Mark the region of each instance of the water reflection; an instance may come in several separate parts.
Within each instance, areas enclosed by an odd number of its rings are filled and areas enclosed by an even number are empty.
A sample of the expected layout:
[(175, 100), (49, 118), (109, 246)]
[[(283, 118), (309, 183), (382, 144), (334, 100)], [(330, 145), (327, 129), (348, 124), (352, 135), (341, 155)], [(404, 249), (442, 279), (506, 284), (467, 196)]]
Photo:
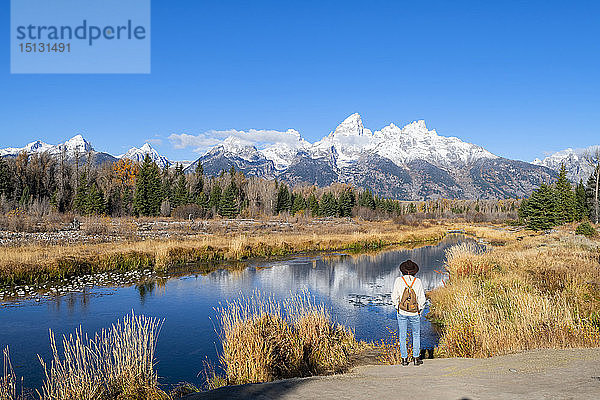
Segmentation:
[[(395, 314), (389, 296), (401, 262), (410, 258), (420, 266), (419, 275), (427, 291), (442, 284), (443, 276), (434, 271), (441, 269), (444, 259), (444, 251), (451, 246), (467, 239), (460, 236), (450, 236), (438, 244), (410, 250), (390, 250), (370, 255), (337, 255), (301, 257), (290, 260), (265, 263), (254, 263), (244, 268), (222, 269), (203, 275), (191, 272), (175, 277), (142, 277), (125, 287), (86, 287), (82, 292), (53, 297), (44, 302), (24, 301), (17, 307), (0, 308), (0, 347), (10, 345), (16, 372), (25, 378), (26, 384), (32, 388), (40, 385), (43, 372), (37, 359), (37, 353), (47, 360), (50, 355), (48, 340), (48, 329), (53, 329), (58, 337), (72, 332), (80, 325), (89, 333), (99, 331), (131, 311), (165, 319), (157, 347), (158, 369), (162, 382), (173, 383), (184, 381), (199, 384), (201, 379), (197, 375), (206, 359), (217, 362), (218, 338), (215, 328), (215, 307), (226, 300), (257, 289), (271, 293), (280, 298), (288, 297), (291, 292), (306, 290), (328, 305), (337, 321), (354, 329), (358, 338), (364, 340), (380, 340), (388, 334), (386, 327), (396, 328)], [(424, 347), (433, 347), (437, 339), (436, 333), (427, 322), (423, 319), (422, 340)]]

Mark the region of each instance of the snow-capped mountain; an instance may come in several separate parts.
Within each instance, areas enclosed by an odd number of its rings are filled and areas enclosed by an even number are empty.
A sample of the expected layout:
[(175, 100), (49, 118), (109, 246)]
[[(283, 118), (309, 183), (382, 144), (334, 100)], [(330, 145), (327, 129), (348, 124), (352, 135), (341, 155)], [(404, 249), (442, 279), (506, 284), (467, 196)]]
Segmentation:
[(336, 129), (327, 136), (314, 144), (310, 149), (310, 151), (314, 158), (329, 157), (333, 156), (336, 161), (336, 166), (339, 168), (345, 167), (359, 159), (362, 154), (373, 145), (373, 133), (368, 129), (364, 128), (361, 117), (358, 113), (351, 115), (338, 125)]
[(299, 132), (293, 129), (290, 129), (286, 132), (290, 139), (283, 142), (271, 144), (267, 146), (263, 149), (259, 150), (267, 159), (273, 161), (275, 168), (279, 171), (287, 169), (290, 165), (298, 153), (307, 151), (312, 145), (304, 139), (301, 136)]
[(145, 143), (141, 148), (132, 147), (124, 154), (117, 157), (122, 158), (129, 159), (133, 161), (141, 163), (144, 159), (146, 155), (149, 155), (152, 161), (153, 161), (157, 164), (160, 169), (171, 166), (172, 164), (167, 158), (159, 154), (149, 143)]
[(223, 170), (229, 170), (232, 166), (250, 176), (257, 176), (269, 179), (275, 177), (275, 166), (273, 161), (266, 158), (255, 146), (250, 145), (235, 136), (230, 136), (223, 141), (223, 143), (211, 148), (208, 152), (186, 168), (185, 172), (190, 173), (195, 171), (198, 163), (202, 164), (205, 173), (209, 175), (217, 175)]
[[(312, 144), (305, 140), (298, 131), (290, 129), (275, 143), (267, 145), (253, 145), (237, 132), (209, 150), (204, 155), (185, 167), (185, 173), (193, 173), (200, 162), (206, 175), (217, 175), (223, 170), (228, 170), (233, 166), (247, 175), (279, 180), (294, 184), (307, 183), (324, 187), (338, 181), (369, 189), (378, 195), (408, 200), (436, 198), (498, 198), (527, 196), (542, 183), (556, 179), (557, 160), (571, 160), (573, 165), (579, 165), (581, 157), (573, 151), (555, 155), (531, 164), (498, 157), (481, 147), (456, 138), (439, 135), (435, 130), (429, 130), (423, 120), (413, 122), (401, 128), (393, 123), (374, 131), (364, 127), (360, 114), (352, 114), (326, 136)], [(95, 164), (117, 161), (116, 157), (97, 151), (79, 134), (63, 143), (52, 145), (39, 141), (32, 142), (21, 148), (8, 148), (0, 150), (0, 157), (15, 157), (23, 151), (29, 154), (45, 153), (58, 157), (64, 154), (68, 160), (91, 161)], [(146, 142), (141, 148), (134, 147), (119, 157), (141, 162), (147, 154), (162, 168), (175, 165)], [(581, 173), (578, 167), (573, 167), (573, 175)]]
[(595, 145), (584, 149), (575, 149), (569, 148), (559, 151), (548, 156), (543, 159), (536, 158), (532, 163), (536, 165), (539, 165), (547, 167), (556, 171), (560, 170), (562, 164), (564, 164), (566, 169), (568, 178), (573, 182), (578, 183), (581, 179), (585, 183), (593, 171), (593, 166), (586, 161), (585, 155), (595, 153), (596, 151), (600, 151), (600, 146)]
[(6, 148), (0, 150), (0, 156), (17, 156), (20, 152), (25, 152), (28, 154), (36, 154), (48, 153), (52, 155), (58, 155), (65, 154), (66, 157), (82, 156), (89, 152), (94, 150), (90, 143), (85, 140), (82, 135), (78, 134), (65, 142), (57, 145), (50, 145), (39, 140), (34, 142), (32, 142), (21, 148)]
[(22, 152), (29, 154), (47, 154), (51, 156), (59, 158), (64, 157), (65, 160), (70, 161), (80, 160), (78, 162), (86, 162), (88, 156), (91, 157), (90, 161), (95, 164), (101, 164), (108, 161), (115, 161), (116, 158), (106, 153), (96, 151), (92, 146), (82, 135), (78, 134), (65, 142), (55, 145), (45, 143), (39, 140), (28, 144), (20, 148), (10, 148), (0, 149), (0, 157), (16, 157)]
[(292, 131), (296, 138), (290, 143), (275, 143), (263, 149), (259, 149), (232, 137), (227, 138), (224, 143), (211, 149), (186, 171), (191, 172), (200, 161), (203, 165), (205, 173), (215, 175), (232, 165), (249, 175), (277, 178), (292, 184), (308, 183), (323, 186), (336, 182), (342, 182), (369, 188), (379, 195), (409, 200), (441, 197), (454, 198), (495, 198), (527, 196), (542, 183), (552, 181), (557, 173), (545, 167), (499, 157), (479, 146), (465, 142), (455, 137), (446, 137), (426, 128), (425, 121), (415, 121), (401, 128), (392, 123), (376, 132), (364, 127), (361, 116), (356, 113), (349, 116), (324, 138), (312, 144), (303, 139), (297, 131)]
[(460, 167), (482, 159), (494, 159), (498, 157), (479, 146), (465, 142), (455, 137), (439, 136), (435, 130), (428, 130), (424, 121), (420, 120), (411, 123), (402, 128), (397, 127), (393, 123), (374, 133), (372, 143), (367, 149), (381, 156), (388, 158), (398, 165), (416, 160), (424, 160), (441, 167)]

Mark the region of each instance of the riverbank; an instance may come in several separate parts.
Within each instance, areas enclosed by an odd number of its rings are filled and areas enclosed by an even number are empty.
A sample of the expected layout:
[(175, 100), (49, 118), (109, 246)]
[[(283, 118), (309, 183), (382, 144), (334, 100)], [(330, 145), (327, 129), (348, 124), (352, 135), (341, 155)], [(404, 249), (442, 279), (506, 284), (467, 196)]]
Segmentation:
[(571, 233), (568, 225), (547, 234), (517, 237), (504, 245), (493, 247), (483, 251), (470, 244), (461, 244), (446, 251), (446, 267), (449, 277), (444, 286), (429, 293), (432, 303), (430, 317), (440, 325), (442, 334), (438, 350), (439, 354), (451, 357), (487, 357), (540, 348), (600, 347), (600, 241)]
[(73, 276), (103, 272), (147, 269), (156, 270), (167, 270), (172, 267), (192, 263), (265, 259), (305, 252), (332, 251), (344, 250), (358, 252), (375, 250), (391, 245), (423, 243), (439, 240), (451, 231), (466, 232), (495, 241), (506, 241), (513, 235), (504, 228), (499, 228), (462, 224), (442, 223), (428, 223), (415, 227), (395, 224), (391, 221), (376, 222), (338, 219), (291, 223), (283, 222), (274, 225), (286, 227), (278, 229), (271, 223), (243, 224), (237, 223), (237, 229), (211, 233), (190, 231), (186, 234), (181, 233), (173, 238), (148, 238), (124, 240), (119, 236), (115, 242), (94, 243), (83, 240), (77, 243), (41, 244), (36, 241), (0, 247), (0, 286), (32, 284), (69, 278)]
[(597, 399), (600, 392), (600, 349), (573, 349), (551, 350), (546, 349), (482, 359), (455, 358), (426, 360), (422, 366), (361, 366), (344, 375), (283, 380), (276, 382), (225, 387), (211, 391), (189, 395), (185, 400), (224, 399), (233, 400), (251, 398), (289, 400), (318, 398), (322, 400), (355, 399), (387, 399), (410, 398), (433, 399), (513, 399), (517, 398), (588, 399)]

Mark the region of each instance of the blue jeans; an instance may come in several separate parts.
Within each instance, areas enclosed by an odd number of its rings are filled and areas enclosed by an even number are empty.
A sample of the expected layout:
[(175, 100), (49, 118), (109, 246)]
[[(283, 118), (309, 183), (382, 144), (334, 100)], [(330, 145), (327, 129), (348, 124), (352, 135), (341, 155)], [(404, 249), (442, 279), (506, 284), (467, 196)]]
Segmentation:
[(401, 356), (403, 358), (408, 358), (407, 341), (407, 333), (408, 325), (410, 325), (412, 331), (413, 353), (413, 357), (418, 358), (420, 355), (420, 315), (412, 316), (407, 316), (397, 313), (397, 317), (399, 329), (399, 337)]

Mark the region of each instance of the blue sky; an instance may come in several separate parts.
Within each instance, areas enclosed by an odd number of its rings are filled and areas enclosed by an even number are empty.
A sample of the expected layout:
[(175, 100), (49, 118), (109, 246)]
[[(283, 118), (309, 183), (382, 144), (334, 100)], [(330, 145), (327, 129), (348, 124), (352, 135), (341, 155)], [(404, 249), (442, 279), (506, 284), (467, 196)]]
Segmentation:
[(191, 160), (199, 157), (192, 147), (177, 150), (168, 138), (172, 134), (202, 135), (213, 130), (296, 129), (310, 142), (320, 139), (351, 113), (360, 112), (366, 127), (376, 131), (391, 122), (401, 125), (422, 118), (440, 134), (479, 144), (496, 154), (510, 158), (530, 160), (551, 151), (599, 144), (600, 108), (600, 3), (596, 1), (509, 1), (495, 2), (473, 1), (243, 1), (152, 0), (152, 72), (148, 75), (10, 75), (9, 2), (4, 0), (0, 8), (0, 66), (0, 147), (21, 146), (37, 138), (55, 144), (81, 132), (98, 150), (118, 154), (151, 138), (159, 151), (173, 160)]

